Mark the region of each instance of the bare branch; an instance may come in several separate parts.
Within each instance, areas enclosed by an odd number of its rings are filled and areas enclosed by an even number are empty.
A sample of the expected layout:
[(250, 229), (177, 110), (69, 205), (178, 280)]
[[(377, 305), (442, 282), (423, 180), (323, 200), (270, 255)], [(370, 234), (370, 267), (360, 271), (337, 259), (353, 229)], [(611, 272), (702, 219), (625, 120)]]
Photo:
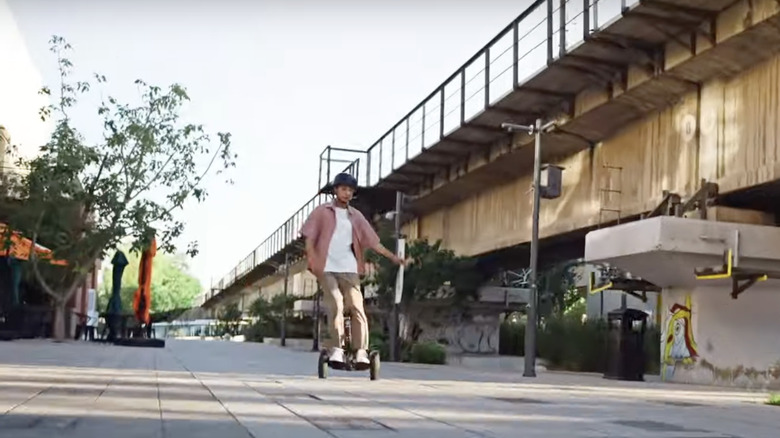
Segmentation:
[[(198, 185), (207, 174), (210, 170), (217, 157), (223, 149), (225, 145), (224, 143), (220, 142), (220, 146), (215, 152), (212, 156), (210, 161), (205, 170), (195, 180), (195, 182), (186, 193), (185, 200), (196, 189)], [(183, 205), (183, 202), (178, 202), (166, 210), (165, 214), (170, 214), (174, 210), (179, 207)]]
[(128, 202), (132, 202), (134, 200), (139, 196), (147, 191), (151, 186), (160, 176), (167, 166), (173, 161), (174, 155), (171, 154), (163, 165), (153, 177), (149, 180), (145, 186), (140, 189), (136, 193), (131, 196)]

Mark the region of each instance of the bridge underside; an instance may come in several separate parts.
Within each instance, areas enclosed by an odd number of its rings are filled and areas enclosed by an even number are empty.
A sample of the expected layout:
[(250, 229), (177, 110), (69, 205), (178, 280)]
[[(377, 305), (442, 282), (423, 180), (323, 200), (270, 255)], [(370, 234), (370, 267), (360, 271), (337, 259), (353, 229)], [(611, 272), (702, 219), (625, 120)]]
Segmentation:
[(440, 141), (399, 167), (379, 182), (377, 186), (418, 193), (415, 211), (421, 214), (454, 204), (488, 187), (509, 182), (531, 171), (533, 150), (530, 137), (513, 142), (511, 136), (500, 128), (503, 121), (530, 124), (538, 117), (561, 120), (560, 128), (544, 137), (543, 161), (551, 161), (591, 147), (652, 112), (668, 107), (704, 82), (719, 77), (726, 77), (745, 70), (769, 58), (780, 49), (780, 17), (774, 15), (745, 29), (738, 28), (746, 14), (759, 15), (747, 9), (746, 3), (732, 0), (667, 0), (663, 2), (645, 1), (626, 11), (611, 24), (587, 36), (583, 42), (563, 55), (477, 116), (464, 122)]

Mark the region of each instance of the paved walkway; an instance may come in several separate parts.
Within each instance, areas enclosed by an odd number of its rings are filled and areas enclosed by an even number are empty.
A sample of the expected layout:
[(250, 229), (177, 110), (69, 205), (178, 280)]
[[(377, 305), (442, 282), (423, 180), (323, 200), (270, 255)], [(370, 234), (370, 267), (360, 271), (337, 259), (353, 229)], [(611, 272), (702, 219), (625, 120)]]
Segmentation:
[(512, 374), (494, 374), (451, 367), (383, 364), (381, 381), (370, 382), (366, 373), (337, 373), (324, 382), (316, 378), (316, 355), (257, 344), (193, 341), (170, 341), (166, 349), (140, 349), (81, 343), (58, 344), (46, 341), (17, 341), (0, 345), (0, 438), (102, 437), (241, 438), (398, 437), (453, 438), (470, 437), (599, 437), (714, 438), (718, 437), (773, 438), (780, 436), (780, 408), (761, 405), (765, 394), (666, 384), (614, 382), (591, 376), (545, 373), (533, 380)]

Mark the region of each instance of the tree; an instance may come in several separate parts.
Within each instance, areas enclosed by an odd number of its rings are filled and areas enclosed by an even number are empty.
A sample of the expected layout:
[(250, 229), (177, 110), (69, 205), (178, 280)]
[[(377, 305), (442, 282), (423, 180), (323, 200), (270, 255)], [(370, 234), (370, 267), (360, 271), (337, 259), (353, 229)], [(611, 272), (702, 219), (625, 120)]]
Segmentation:
[(232, 336), (235, 336), (238, 332), (243, 314), (236, 303), (231, 303), (226, 306), (219, 315), (219, 321), (224, 324), (226, 332)]
[[(151, 305), (151, 313), (158, 313), (166, 312), (178, 309), (192, 308), (193, 302), (201, 291), (200, 281), (190, 273), (185, 254), (170, 255), (166, 254), (159, 254), (153, 260), (153, 273), (151, 287), (152, 294)], [(129, 311), (132, 307), (133, 296), (138, 286), (138, 273), (140, 261), (140, 255), (134, 252), (124, 250), (129, 263), (123, 274), (122, 288), (120, 292), (123, 311)], [(104, 311), (111, 293), (111, 266), (106, 266), (103, 271), (103, 287), (99, 294), (99, 309)]]
[(291, 295), (278, 294), (273, 296), (270, 300), (262, 296), (259, 297), (251, 304), (248, 312), (250, 316), (256, 318), (259, 325), (263, 327), (272, 328), (274, 331), (281, 322), (283, 312), (288, 314), (293, 310), (295, 301), (301, 298)]
[[(54, 336), (61, 340), (65, 335), (65, 305), (107, 250), (118, 246), (121, 239), (130, 236), (134, 251), (144, 250), (155, 237), (161, 252), (175, 253), (174, 241), (182, 234), (184, 224), (173, 216), (191, 198), (201, 202), (208, 196), (201, 183), (217, 161), (218, 173), (235, 166), (236, 155), (231, 152), (230, 133), (220, 133), (214, 141), (200, 125), (183, 123), (179, 112), (189, 100), (186, 89), (177, 83), (163, 89), (138, 79), (139, 103), (123, 103), (106, 92), (96, 110), (96, 117), (103, 129), (102, 139), (88, 141), (75, 126), (70, 114), (82, 96), (88, 94), (92, 88), (91, 82), (72, 80), (73, 65), (68, 58), (71, 47), (64, 39), (56, 36), (51, 39), (51, 51), (56, 55), (60, 74), (60, 83), (53, 94), (50, 88), (43, 88), (40, 93), (53, 96), (54, 103), (41, 109), (41, 118), (54, 120), (54, 131), (48, 143), (41, 147), (39, 155), (30, 160), (20, 159), (19, 164), (27, 172), (12, 189), (22, 199), (9, 221), (9, 229), (17, 230), (50, 248), (56, 258), (67, 262), (67, 266), (56, 268), (39, 262), (38, 257), (31, 257), (34, 272), (43, 289), (52, 298), (55, 308)], [(95, 73), (94, 82), (103, 87), (108, 83), (106, 77)], [(186, 251), (191, 255), (197, 254), (197, 243), (190, 243)]]
[[(408, 319), (411, 326), (415, 325), (419, 316), (415, 303), (428, 300), (451, 300), (456, 308), (463, 308), (468, 302), (477, 299), (478, 288), (485, 279), (477, 266), (475, 258), (458, 256), (453, 251), (443, 248), (440, 240), (431, 244), (426, 238), (408, 242), (405, 254), (412, 261), (405, 269), (402, 293), (401, 310)], [(387, 311), (391, 310), (395, 295), (395, 285), (398, 267), (383, 257), (372, 253), (367, 258), (376, 268), (372, 276), (365, 283), (375, 286), (378, 297), (378, 305)], [(390, 225), (385, 221), (379, 224), (379, 234), (383, 244), (390, 248), (395, 246)]]

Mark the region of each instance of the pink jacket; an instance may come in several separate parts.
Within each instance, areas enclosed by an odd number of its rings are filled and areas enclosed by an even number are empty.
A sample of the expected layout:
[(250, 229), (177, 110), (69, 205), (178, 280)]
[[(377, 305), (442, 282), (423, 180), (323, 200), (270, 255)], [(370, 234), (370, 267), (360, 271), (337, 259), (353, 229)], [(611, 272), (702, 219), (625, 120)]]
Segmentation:
[[(316, 266), (312, 265), (310, 260), (310, 268), (320, 271), (324, 270), (330, 244), (336, 225), (335, 205), (331, 203), (321, 205), (314, 210), (301, 228), (300, 233), (303, 237), (313, 239), (314, 249), (317, 256)], [(379, 237), (373, 228), (360, 211), (348, 205), (348, 216), (352, 225), (352, 243), (353, 251), (356, 257), (359, 275), (365, 275), (365, 265), (364, 254), (365, 250), (375, 247), (380, 241)]]

